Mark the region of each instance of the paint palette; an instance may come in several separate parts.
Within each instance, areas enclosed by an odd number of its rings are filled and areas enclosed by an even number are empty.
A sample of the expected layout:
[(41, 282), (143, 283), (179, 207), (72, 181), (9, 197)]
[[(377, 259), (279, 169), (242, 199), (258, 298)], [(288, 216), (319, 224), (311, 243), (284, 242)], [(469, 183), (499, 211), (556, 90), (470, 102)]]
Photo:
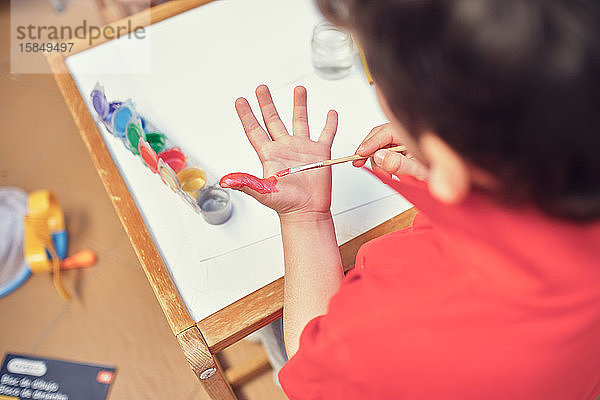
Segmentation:
[(133, 156), (138, 156), (147, 167), (151, 173), (159, 175), (164, 184), (174, 192), (197, 213), (202, 215), (206, 222), (213, 225), (219, 225), (225, 223), (230, 217), (232, 213), (232, 205), (228, 193), (215, 184), (211, 184), (205, 170), (199, 167), (198, 163), (186, 155), (181, 148), (173, 144), (166, 134), (160, 131), (146, 118), (137, 111), (131, 99), (124, 101), (109, 101), (102, 85), (97, 82), (90, 95), (90, 102), (98, 123), (102, 124), (113, 136), (120, 139)]

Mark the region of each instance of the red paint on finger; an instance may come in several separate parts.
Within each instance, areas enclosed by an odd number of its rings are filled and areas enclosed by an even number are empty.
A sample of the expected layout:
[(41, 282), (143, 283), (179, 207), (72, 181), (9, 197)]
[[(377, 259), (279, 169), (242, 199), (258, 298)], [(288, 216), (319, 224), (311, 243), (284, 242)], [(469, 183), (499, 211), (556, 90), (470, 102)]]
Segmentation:
[(249, 174), (236, 172), (228, 174), (221, 178), (219, 185), (225, 188), (232, 188), (237, 189), (243, 187), (247, 187), (261, 194), (277, 192), (276, 186), (277, 182), (277, 178), (274, 176), (263, 179), (257, 177)]

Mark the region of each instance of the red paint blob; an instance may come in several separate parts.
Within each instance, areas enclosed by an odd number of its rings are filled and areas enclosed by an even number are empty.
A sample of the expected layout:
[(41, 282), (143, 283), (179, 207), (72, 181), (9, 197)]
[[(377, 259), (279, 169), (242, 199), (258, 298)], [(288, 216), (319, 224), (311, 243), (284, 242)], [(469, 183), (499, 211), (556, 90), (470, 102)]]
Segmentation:
[(138, 150), (141, 157), (146, 165), (150, 168), (153, 173), (156, 173), (158, 168), (158, 157), (156, 153), (148, 143), (141, 139), (138, 143)]
[(286, 169), (280, 171), (276, 173), (277, 178), (278, 177), (282, 177), (285, 176), (289, 174), (290, 168), (286, 168)]
[(276, 186), (277, 182), (277, 178), (274, 176), (263, 179), (257, 177), (249, 174), (236, 172), (227, 175), (221, 178), (219, 185), (225, 188), (236, 188), (247, 187), (259, 193), (264, 194), (277, 192)]
[(176, 173), (180, 172), (183, 168), (185, 166), (186, 158), (185, 154), (181, 150), (181, 149), (177, 147), (173, 147), (162, 152), (158, 154), (158, 158), (162, 159), (165, 163), (169, 165), (173, 170)]

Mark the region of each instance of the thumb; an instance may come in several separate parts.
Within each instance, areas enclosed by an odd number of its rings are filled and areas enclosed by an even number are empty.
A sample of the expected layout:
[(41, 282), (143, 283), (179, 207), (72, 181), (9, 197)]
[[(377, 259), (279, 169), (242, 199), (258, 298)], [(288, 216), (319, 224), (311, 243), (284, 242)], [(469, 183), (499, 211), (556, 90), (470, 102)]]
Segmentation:
[(258, 200), (264, 195), (262, 194), (245, 186), (229, 186), (228, 187), (226, 183), (222, 183), (221, 182), (220, 187), (226, 189), (231, 189), (245, 194)]
[(266, 194), (276, 192), (278, 191), (276, 187), (277, 183), (277, 179), (275, 177), (271, 177), (262, 179), (245, 173), (233, 173), (225, 176), (220, 180), (219, 185), (223, 188), (228, 188), (240, 191), (259, 200)]
[[(256, 177), (250, 176), (250, 179), (258, 181), (259, 185), (248, 182), (241, 182), (244, 180), (238, 179), (232, 179), (225, 176), (220, 180), (219, 185), (220, 187), (234, 190), (245, 194), (253, 198), (262, 204), (270, 208), (274, 209), (270, 193), (278, 191), (275, 186), (277, 181), (273, 182), (268, 179), (261, 179)], [(261, 186), (260, 182), (264, 183), (267, 186)], [(271, 182), (273, 186), (270, 186)]]
[(396, 176), (403, 175), (410, 175), (420, 179), (425, 180), (428, 176), (428, 169), (419, 162), (400, 153), (384, 149), (381, 149), (374, 153), (373, 160), (376, 165), (385, 171)]

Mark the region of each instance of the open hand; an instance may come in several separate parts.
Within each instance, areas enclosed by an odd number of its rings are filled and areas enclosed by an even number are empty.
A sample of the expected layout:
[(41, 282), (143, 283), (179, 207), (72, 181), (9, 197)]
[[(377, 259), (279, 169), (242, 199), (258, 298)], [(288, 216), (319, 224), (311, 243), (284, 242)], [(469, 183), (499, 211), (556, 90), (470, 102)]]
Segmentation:
[[(245, 98), (236, 99), (235, 107), (249, 141), (255, 150), (262, 164), (264, 177), (271, 177), (281, 170), (286, 168), (323, 160), (330, 159), (331, 153), (331, 146), (337, 130), (337, 113), (332, 110), (328, 111), (326, 122), (321, 134), (317, 141), (310, 140), (307, 110), (307, 93), (305, 87), (299, 86), (294, 89), (293, 121), (292, 134), (289, 133), (278, 114), (267, 86), (261, 85), (256, 90), (256, 94), (267, 131), (262, 128)], [(315, 216), (329, 214), (331, 203), (331, 168), (320, 168), (277, 178), (276, 192), (261, 194), (247, 187), (237, 189), (253, 197), (266, 206), (278, 212), (280, 216), (299, 215)]]

